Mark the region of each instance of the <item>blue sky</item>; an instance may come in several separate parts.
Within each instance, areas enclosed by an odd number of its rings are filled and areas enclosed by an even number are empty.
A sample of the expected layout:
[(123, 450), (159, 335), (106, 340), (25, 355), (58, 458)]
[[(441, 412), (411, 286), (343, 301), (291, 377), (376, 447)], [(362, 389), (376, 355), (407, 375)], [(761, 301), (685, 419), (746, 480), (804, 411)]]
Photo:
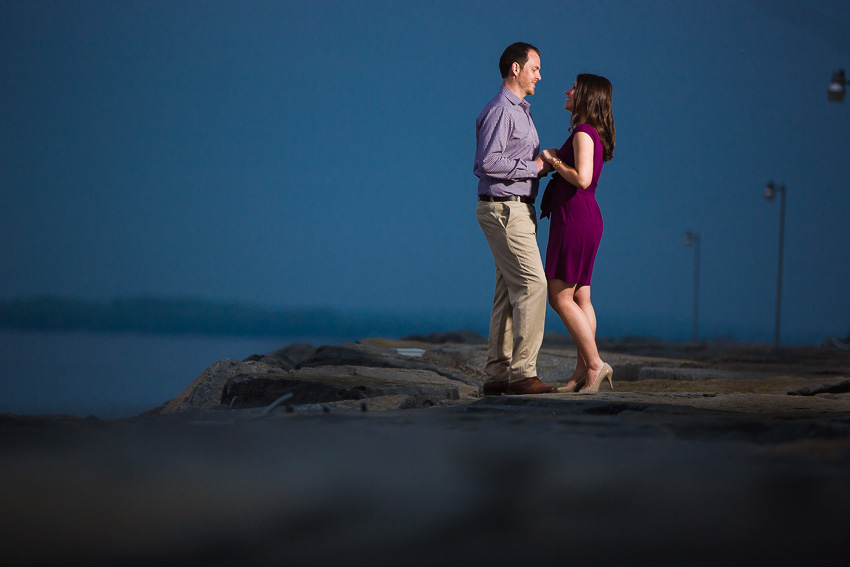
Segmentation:
[[(563, 92), (580, 72), (603, 74), (614, 84), (614, 112), (618, 136), (614, 160), (605, 166), (597, 195), (606, 225), (592, 285), (602, 335), (640, 334), (688, 339), (691, 331), (693, 251), (682, 244), (686, 229), (702, 234), (701, 331), (705, 337), (766, 341), (773, 339), (779, 218), (778, 203), (765, 203), (762, 188), (771, 179), (788, 187), (782, 327), (787, 342), (815, 342), (850, 330), (850, 103), (828, 104), (825, 92), (833, 70), (850, 70), (850, 7), (842, 1), (460, 2), (318, 2), (2, 2), (0, 8), (0, 211), (0, 299), (47, 294), (103, 299), (131, 295), (187, 296), (276, 307), (311, 306), (366, 310), (479, 314), (486, 329), (494, 280), (492, 258), (475, 219), (474, 119), (501, 84), (496, 63), (503, 48), (514, 41), (532, 42), (542, 50), (542, 80), (530, 102), (543, 146), (560, 146), (568, 134)], [(538, 241), (544, 250), (548, 225), (543, 221)], [(550, 310), (549, 328), (560, 328)]]

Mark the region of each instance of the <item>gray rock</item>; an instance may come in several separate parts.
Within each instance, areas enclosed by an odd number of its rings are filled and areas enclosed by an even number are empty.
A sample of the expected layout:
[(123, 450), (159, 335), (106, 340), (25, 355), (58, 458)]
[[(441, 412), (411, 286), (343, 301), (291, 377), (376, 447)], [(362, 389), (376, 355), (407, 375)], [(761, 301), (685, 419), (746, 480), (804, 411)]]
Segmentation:
[[(638, 369), (633, 380), (663, 380), (686, 381), (728, 379), (735, 377), (736, 373), (728, 370), (707, 368), (683, 368), (661, 367), (643, 367)], [(624, 376), (618, 375), (618, 379), (629, 379)], [(615, 366), (615, 376), (620, 368)]]
[(283, 370), (291, 370), (295, 368), (295, 363), (290, 359), (284, 355), (271, 354), (267, 355), (253, 354), (246, 358), (241, 362), (261, 362), (270, 366)]
[(390, 396), (403, 396), (404, 400), (396, 407), (403, 409), (434, 406), (442, 401), (460, 399), (457, 387), (417, 386), (377, 387), (369, 385), (347, 386), (308, 380), (298, 380), (240, 375), (229, 380), (224, 390), (222, 402), (228, 404), (235, 399), (234, 409), (268, 406), (283, 395), (292, 394), (293, 398), (286, 403), (293, 405), (323, 404), (349, 400), (360, 400)]
[(540, 379), (547, 383), (552, 382), (566, 382), (572, 374), (575, 368), (576, 360), (575, 356), (564, 356), (547, 350), (540, 353), (537, 362), (537, 368)]
[(333, 346), (323, 346), (317, 349), (314, 356), (298, 364), (299, 369), (324, 366), (354, 366), (374, 368), (393, 368), (415, 370), (426, 370), (434, 372), (451, 380), (474, 386), (480, 385), (480, 380), (462, 372), (456, 367), (448, 367), (435, 364), (426, 359), (408, 357), (392, 349), (382, 349), (363, 344), (348, 344)]
[(315, 355), (317, 348), (308, 343), (295, 343), (286, 346), (271, 353), (267, 356), (284, 357), (292, 361), (294, 367)]
[(296, 368), (296, 363), (284, 354), (277, 352), (264, 356), (260, 361), (270, 366), (284, 370), (292, 370)]
[(286, 370), (292, 370), (296, 368), (298, 364), (310, 358), (315, 355), (316, 348), (307, 343), (295, 343), (278, 349), (270, 353), (264, 354), (254, 354), (242, 360), (245, 362), (262, 362), (270, 366)]
[(286, 394), (294, 395), (288, 405), (326, 404), (349, 400), (359, 400), (389, 396), (406, 396), (406, 400), (397, 405), (403, 408), (432, 406), (446, 400), (455, 400), (476, 395), (477, 388), (455, 382), (431, 371), (404, 369), (391, 369), (344, 366), (315, 367), (295, 372), (276, 374), (238, 374), (228, 380), (223, 390), (221, 402), (234, 408), (265, 407)]
[(340, 345), (322, 346), (317, 349), (314, 355), (298, 364), (298, 368), (341, 365), (374, 367), (379, 368), (416, 368), (418, 363), (405, 357), (390, 349), (382, 349), (363, 344), (348, 343)]
[(824, 386), (809, 388), (804, 388), (787, 392), (789, 395), (812, 396), (822, 394), (839, 394), (850, 393), (850, 381), (843, 381), (841, 383), (829, 386)]
[(228, 380), (235, 375), (249, 373), (254, 375), (275, 371), (272, 367), (262, 362), (256, 361), (243, 362), (236, 359), (226, 359), (214, 363), (200, 374), (186, 389), (164, 405), (148, 412), (154, 414), (168, 414), (214, 408), (221, 404), (222, 393)]
[(487, 342), (487, 338), (476, 332), (468, 330), (431, 333), (427, 335), (410, 335), (402, 338), (402, 340), (422, 342), (433, 344), (455, 343), (468, 344), (483, 344)]

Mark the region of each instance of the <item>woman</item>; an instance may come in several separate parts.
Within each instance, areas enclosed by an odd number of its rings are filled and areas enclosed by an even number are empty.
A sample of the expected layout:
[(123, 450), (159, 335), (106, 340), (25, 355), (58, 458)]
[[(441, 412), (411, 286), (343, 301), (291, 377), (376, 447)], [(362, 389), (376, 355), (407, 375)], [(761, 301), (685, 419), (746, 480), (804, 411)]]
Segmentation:
[(591, 275), (603, 228), (601, 213), (595, 198), (595, 192), (603, 164), (613, 158), (615, 134), (612, 112), (612, 85), (606, 78), (590, 74), (579, 74), (572, 88), (568, 90), (564, 109), (572, 113), (569, 137), (560, 149), (550, 148), (543, 151), (542, 158), (552, 165), (556, 174), (548, 185), (541, 203), (542, 218), (552, 214), (545, 266), (550, 304), (562, 320), (577, 346), (578, 353), (575, 371), (567, 383), (559, 392), (595, 393), (606, 379), (613, 390), (612, 368), (600, 358), (595, 341), (596, 317), (590, 298)]

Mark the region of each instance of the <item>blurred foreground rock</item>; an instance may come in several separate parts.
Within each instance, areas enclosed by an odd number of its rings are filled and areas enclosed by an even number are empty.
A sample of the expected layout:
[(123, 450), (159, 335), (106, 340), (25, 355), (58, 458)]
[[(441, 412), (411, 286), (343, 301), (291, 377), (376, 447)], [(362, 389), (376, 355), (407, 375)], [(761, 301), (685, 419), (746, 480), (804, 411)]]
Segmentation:
[[(181, 566), (350, 565), (388, 566), (519, 565), (814, 565), (840, 563), (850, 552), (846, 518), (850, 503), (850, 354), (838, 348), (773, 348), (749, 345), (674, 345), (638, 340), (603, 343), (603, 357), (615, 367), (614, 388), (595, 395), (479, 396), (486, 345), (367, 339), (355, 344), (315, 348), (305, 344), (239, 360), (216, 361), (172, 401), (139, 417), (109, 422), (94, 419), (0, 416), (0, 533), (4, 534), (1, 565)], [(562, 384), (572, 372), (576, 349), (561, 337), (547, 337), (538, 363), (543, 379)]]

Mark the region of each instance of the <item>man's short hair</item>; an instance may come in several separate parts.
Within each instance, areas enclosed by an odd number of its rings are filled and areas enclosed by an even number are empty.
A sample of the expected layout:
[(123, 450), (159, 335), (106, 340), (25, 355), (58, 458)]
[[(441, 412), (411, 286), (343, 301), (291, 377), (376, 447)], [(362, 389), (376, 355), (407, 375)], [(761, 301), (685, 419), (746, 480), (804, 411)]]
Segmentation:
[(499, 63), (500, 74), (503, 79), (510, 76), (512, 64), (515, 62), (519, 64), (520, 68), (523, 68), (528, 60), (528, 53), (533, 50), (540, 57), (540, 51), (532, 45), (522, 42), (517, 42), (507, 47), (500, 58)]

